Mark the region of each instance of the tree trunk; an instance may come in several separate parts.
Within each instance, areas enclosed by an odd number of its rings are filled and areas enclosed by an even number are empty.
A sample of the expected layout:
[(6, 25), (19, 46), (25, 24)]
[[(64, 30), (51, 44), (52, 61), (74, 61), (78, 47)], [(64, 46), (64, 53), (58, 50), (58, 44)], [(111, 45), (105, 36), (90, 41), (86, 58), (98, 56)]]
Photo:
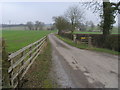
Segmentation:
[(61, 35), (61, 30), (58, 30), (58, 35)]
[(105, 37), (110, 34), (111, 24), (111, 8), (109, 0), (106, 0), (109, 2), (103, 2), (103, 36)]

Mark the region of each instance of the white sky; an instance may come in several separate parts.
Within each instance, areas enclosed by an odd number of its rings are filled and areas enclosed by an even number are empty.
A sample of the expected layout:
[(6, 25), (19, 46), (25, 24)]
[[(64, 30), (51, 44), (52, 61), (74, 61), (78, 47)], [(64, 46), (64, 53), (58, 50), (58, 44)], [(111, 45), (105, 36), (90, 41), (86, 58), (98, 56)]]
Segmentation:
[(28, 21), (32, 21), (35, 22), (37, 20), (41, 21), (47, 23), (45, 24), (53, 23), (52, 17), (55, 16), (63, 15), (66, 10), (67, 9), (71, 6), (76, 4), (80, 6), (81, 9), (85, 11), (85, 17), (86, 19), (84, 20), (92, 21), (96, 24), (98, 24), (100, 21), (99, 16), (97, 14), (93, 14), (92, 11), (84, 9), (79, 3), (80, 2), (28, 2), (25, 0), (27, 2), (2, 2), (0, 3), (2, 7), (2, 9), (0, 9), (1, 17), (2, 15), (2, 23), (9, 23), (10, 20), (12, 24), (18, 23), (16, 24), (25, 23)]

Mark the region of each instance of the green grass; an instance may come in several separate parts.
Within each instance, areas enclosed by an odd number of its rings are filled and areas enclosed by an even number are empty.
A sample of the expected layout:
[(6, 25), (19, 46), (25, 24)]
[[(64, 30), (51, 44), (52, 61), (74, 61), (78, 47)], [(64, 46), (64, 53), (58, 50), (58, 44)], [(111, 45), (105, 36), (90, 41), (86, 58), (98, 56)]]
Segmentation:
[(51, 46), (49, 42), (43, 51), (37, 58), (30, 69), (28, 71), (25, 76), (25, 80), (27, 80), (27, 82), (23, 84), (23, 88), (54, 88), (58, 85), (53, 84), (52, 81), (52, 80), (49, 75), (50, 73), (52, 63), (51, 61), (52, 57), (51, 55), (52, 51), (51, 50)]
[(56, 35), (57, 37), (65, 42), (70, 45), (81, 49), (91, 50), (101, 52), (103, 52), (116, 55), (120, 55), (120, 52), (115, 51), (103, 48), (90, 47), (86, 44), (76, 43), (78, 44), (75, 43), (71, 40), (67, 38), (64, 38), (58, 35)]
[[(102, 34), (102, 32), (93, 32), (81, 31), (75, 31), (74, 34)], [(116, 32), (112, 32), (112, 34), (120, 34), (120, 33)]]
[(102, 32), (89, 32), (85, 31), (87, 32), (78, 31), (73, 32), (76, 34), (102, 34)]
[(11, 52), (9, 53), (14, 52), (18, 50), (27, 45), (29, 45), (29, 44), (34, 42), (38, 40), (44, 36), (52, 32), (56, 32), (54, 31), (42, 31), (44, 30), (39, 31), (35, 31), (25, 30), (27, 31), (23, 30), (3, 30), (2, 32), (2, 36), (5, 40), (6, 42), (6, 46), (7, 52)]
[[(91, 28), (89, 26), (86, 31), (76, 31), (73, 33), (78, 34), (102, 34), (102, 32), (97, 32), (99, 31), (93, 32), (91, 32), (87, 31)], [(120, 32), (118, 32), (118, 28), (117, 27), (113, 27), (112, 32), (111, 30), (111, 34), (120, 34)], [(98, 30), (98, 27), (95, 27), (94, 30)]]

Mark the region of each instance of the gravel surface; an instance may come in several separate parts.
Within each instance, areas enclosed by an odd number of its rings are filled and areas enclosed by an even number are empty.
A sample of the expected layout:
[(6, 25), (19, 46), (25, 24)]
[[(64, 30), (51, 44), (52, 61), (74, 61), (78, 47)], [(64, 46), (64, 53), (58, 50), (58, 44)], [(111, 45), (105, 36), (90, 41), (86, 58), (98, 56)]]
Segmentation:
[(71, 46), (65, 43), (52, 34), (50, 34), (49, 37), (49, 39), (52, 45), (52, 55), (53, 65), (52, 72), (54, 73), (53, 75), (57, 82), (59, 86), (59, 87), (66, 88), (64, 87), (71, 88), (118, 88), (118, 56), (114, 55), (109, 55), (111, 54), (97, 52), (86, 50), (79, 49)]

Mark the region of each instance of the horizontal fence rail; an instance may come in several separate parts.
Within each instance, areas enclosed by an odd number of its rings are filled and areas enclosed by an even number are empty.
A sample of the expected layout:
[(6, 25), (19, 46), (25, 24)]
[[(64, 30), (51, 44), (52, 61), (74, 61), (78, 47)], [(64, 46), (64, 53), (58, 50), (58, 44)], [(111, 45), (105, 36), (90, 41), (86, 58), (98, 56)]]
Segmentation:
[(40, 54), (41, 50), (45, 44), (47, 40), (47, 36), (44, 36), (43, 38), (23, 48), (19, 50), (14, 53), (13, 53), (10, 55), (9, 55), (8, 59), (11, 65), (10, 66), (8, 70), (8, 72), (10, 76), (10, 85), (14, 88), (16, 88), (19, 84), (20, 80), (22, 80), (22, 78), (23, 78), (25, 74), (28, 70), (32, 64), (39, 54)]

